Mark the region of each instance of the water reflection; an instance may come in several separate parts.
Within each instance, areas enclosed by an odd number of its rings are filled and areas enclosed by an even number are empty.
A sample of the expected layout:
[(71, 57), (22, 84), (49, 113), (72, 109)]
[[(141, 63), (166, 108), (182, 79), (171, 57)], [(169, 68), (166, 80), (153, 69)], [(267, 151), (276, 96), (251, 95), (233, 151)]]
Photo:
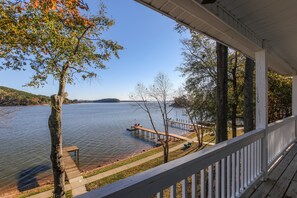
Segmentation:
[(48, 170), (51, 168), (49, 165), (45, 165), (39, 165), (26, 169), (22, 170), (18, 175), (18, 178), (17, 187), (19, 191), (23, 191), (31, 189), (39, 186), (37, 178), (38, 174), (39, 174)]

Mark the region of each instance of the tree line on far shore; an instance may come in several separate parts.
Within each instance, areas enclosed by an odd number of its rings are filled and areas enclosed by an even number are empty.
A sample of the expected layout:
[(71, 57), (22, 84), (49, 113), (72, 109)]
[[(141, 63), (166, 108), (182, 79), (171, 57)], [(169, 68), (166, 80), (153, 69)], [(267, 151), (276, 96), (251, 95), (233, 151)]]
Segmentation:
[[(14, 89), (6, 87), (0, 86), (0, 106), (21, 106), (40, 105), (46, 105), (50, 104), (50, 97), (42, 95), (37, 95), (30, 93)], [(76, 100), (71, 100), (66, 98), (64, 101), (64, 104), (71, 104), (79, 102)]]

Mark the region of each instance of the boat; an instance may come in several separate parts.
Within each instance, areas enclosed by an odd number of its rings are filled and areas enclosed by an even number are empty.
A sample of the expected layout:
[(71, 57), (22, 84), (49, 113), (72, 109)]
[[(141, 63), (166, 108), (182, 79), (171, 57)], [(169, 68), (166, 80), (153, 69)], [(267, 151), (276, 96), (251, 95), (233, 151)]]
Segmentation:
[(130, 131), (136, 131), (137, 129), (133, 127), (129, 127), (131, 128), (128, 128), (125, 130)]
[(162, 144), (158, 142), (158, 143), (155, 144), (155, 147), (158, 147), (162, 145)]

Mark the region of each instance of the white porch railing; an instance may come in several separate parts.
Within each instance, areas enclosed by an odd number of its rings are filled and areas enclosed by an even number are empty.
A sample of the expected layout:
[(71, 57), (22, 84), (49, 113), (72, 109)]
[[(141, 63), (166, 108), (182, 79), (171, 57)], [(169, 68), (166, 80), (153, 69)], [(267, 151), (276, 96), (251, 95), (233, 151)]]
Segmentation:
[(267, 139), (268, 145), (268, 165), (271, 165), (278, 157), (287, 147), (291, 142), (295, 140), (295, 120), (296, 118), (292, 116), (282, 120), (276, 122), (268, 125), (268, 131)]
[[(246, 134), (221, 143), (162, 165), (136, 175), (92, 191), (80, 196), (85, 198), (92, 197), (111, 197), (128, 198), (151, 197), (155, 195), (162, 198), (165, 192), (172, 197), (176, 197), (178, 192), (183, 197), (209, 197), (239, 197), (248, 188), (264, 175), (267, 170), (263, 170), (263, 167), (269, 167), (286, 149), (295, 139), (295, 127), (296, 117), (293, 116), (269, 125), (267, 131), (263, 129), (257, 129)], [(266, 154), (268, 158), (267, 164), (263, 165), (262, 158)], [(267, 148), (262, 148), (264, 139), (267, 138)], [(177, 188), (182, 189), (177, 191)]]

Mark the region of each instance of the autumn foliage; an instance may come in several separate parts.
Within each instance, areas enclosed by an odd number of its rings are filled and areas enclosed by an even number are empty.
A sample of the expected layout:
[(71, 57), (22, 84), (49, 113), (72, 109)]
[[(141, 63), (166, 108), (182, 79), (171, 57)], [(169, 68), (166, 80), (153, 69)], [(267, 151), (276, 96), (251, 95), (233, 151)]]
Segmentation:
[(55, 188), (54, 193), (54, 197), (65, 197), (65, 175), (64, 164), (62, 158), (62, 105), (67, 96), (66, 89), (66, 84), (72, 84), (79, 76), (83, 79), (96, 77), (98, 69), (104, 69), (106, 62), (110, 60), (113, 56), (119, 57), (118, 52), (124, 48), (116, 42), (105, 38), (101, 35), (113, 25), (114, 21), (106, 16), (105, 8), (104, 4), (100, 1), (96, 14), (88, 13), (89, 7), (83, 0), (34, 0), (28, 1), (22, 0), (10, 1), (0, 0), (0, 13), (2, 18), (0, 21), (0, 59), (2, 63), (0, 70), (5, 68), (18, 69), (30, 69), (34, 72), (31, 81), (26, 85), (36, 87), (43, 86), (47, 81), (50, 75), (59, 85), (57, 94), (51, 96), (51, 114), (48, 121), (48, 124), (51, 137), (51, 157)]

